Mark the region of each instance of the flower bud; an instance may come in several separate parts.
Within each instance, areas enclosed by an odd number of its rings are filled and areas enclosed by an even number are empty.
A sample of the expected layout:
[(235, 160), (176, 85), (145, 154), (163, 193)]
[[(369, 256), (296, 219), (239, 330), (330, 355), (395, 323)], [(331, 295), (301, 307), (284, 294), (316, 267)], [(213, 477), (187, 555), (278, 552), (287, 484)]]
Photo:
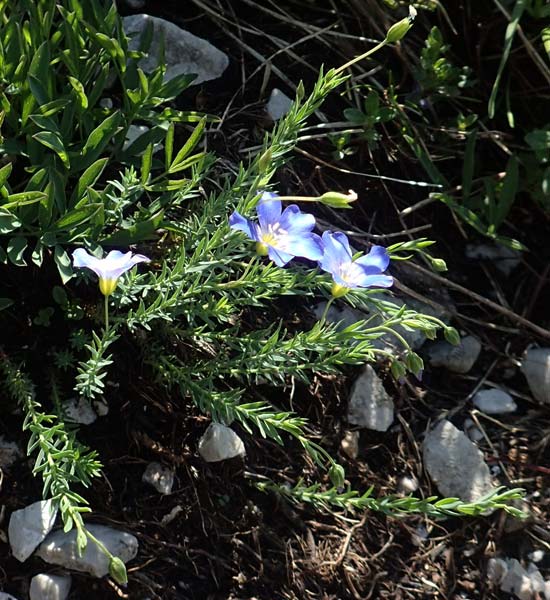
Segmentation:
[(406, 374), (406, 368), (404, 364), (398, 360), (394, 360), (391, 365), (391, 372), (395, 379), (401, 382)]
[(319, 202), (327, 206), (335, 208), (344, 208), (346, 209), (351, 208), (348, 204), (357, 200), (358, 196), (353, 190), (349, 190), (348, 194), (337, 192), (327, 192), (323, 194), (319, 197)]
[(258, 164), (259, 172), (263, 174), (270, 168), (272, 161), (272, 151), (269, 147), (262, 155), (259, 159)]
[(434, 257), (430, 258), (431, 266), (435, 269), (433, 270), (440, 272), (448, 271), (446, 263), (443, 259), (439, 258), (432, 258)]
[(124, 562), (119, 558), (115, 556), (111, 556), (109, 564), (109, 574), (115, 582), (121, 585), (126, 585), (128, 581), (127, 571)]
[(331, 467), (328, 474), (331, 481), (334, 487), (339, 488), (344, 486), (345, 480), (345, 470), (341, 465), (334, 463)]
[(444, 335), (446, 340), (450, 343), (454, 345), (459, 345), (460, 343), (460, 336), (458, 332), (455, 328), (451, 327), (446, 327), (444, 331)]
[(424, 368), (424, 364), (422, 358), (417, 354), (413, 352), (409, 352), (405, 359), (405, 363), (407, 367), (410, 372), (415, 374), (419, 379)]
[(403, 19), (391, 26), (386, 35), (385, 41), (388, 43), (393, 43), (399, 41), (406, 35), (408, 31), (412, 26), (415, 17), (417, 13), (415, 8), (411, 5), (409, 8), (409, 16)]

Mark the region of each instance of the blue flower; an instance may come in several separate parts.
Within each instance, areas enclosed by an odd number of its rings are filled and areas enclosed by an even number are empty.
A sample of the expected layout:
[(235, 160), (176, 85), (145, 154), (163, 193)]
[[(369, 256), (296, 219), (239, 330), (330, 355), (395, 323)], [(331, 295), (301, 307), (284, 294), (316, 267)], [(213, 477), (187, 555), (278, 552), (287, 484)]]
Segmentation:
[(336, 297), (344, 295), (351, 288), (386, 287), (393, 285), (393, 277), (382, 274), (388, 267), (390, 260), (387, 250), (381, 246), (373, 246), (369, 253), (355, 260), (346, 235), (339, 232), (335, 233), (326, 231), (321, 235), (324, 248), (324, 253), (319, 265), (323, 270), (329, 272), (334, 280), (332, 295)]
[(121, 275), (140, 262), (148, 262), (151, 260), (143, 255), (137, 254), (133, 255), (132, 252), (123, 253), (117, 250), (110, 251), (105, 258), (99, 259), (90, 254), (82, 248), (78, 248), (73, 253), (73, 266), (80, 268), (89, 268), (98, 275), (100, 291), (106, 296), (111, 295), (116, 288), (118, 280)]
[(277, 265), (281, 267), (285, 265), (294, 257), (302, 257), (317, 261), (321, 259), (323, 254), (321, 239), (318, 235), (312, 232), (316, 222), (313, 215), (302, 213), (297, 205), (290, 205), (283, 212), (280, 198), (275, 194), (267, 192), (262, 195), (256, 208), (259, 222), (254, 222), (244, 217), (236, 211), (229, 217), (230, 228), (242, 231), (251, 239), (257, 242), (257, 252), (261, 255), (267, 255)]

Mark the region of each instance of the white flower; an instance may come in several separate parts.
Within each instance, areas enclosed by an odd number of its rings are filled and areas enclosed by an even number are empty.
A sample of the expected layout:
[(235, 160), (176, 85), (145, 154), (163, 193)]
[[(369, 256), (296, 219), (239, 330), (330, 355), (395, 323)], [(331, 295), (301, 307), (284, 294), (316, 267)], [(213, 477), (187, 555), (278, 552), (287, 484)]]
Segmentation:
[(73, 263), (74, 267), (83, 268), (89, 268), (98, 275), (100, 291), (106, 296), (111, 295), (116, 288), (118, 280), (121, 275), (140, 262), (148, 262), (151, 260), (143, 255), (137, 254), (133, 255), (132, 252), (123, 253), (117, 250), (110, 251), (105, 258), (99, 259), (90, 254), (82, 248), (78, 248), (73, 253)]

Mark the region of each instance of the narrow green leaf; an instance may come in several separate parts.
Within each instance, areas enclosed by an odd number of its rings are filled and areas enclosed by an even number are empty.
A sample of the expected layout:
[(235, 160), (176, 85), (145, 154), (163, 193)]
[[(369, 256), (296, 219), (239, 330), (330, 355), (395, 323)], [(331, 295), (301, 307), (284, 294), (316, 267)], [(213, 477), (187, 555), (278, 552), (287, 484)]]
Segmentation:
[(153, 150), (154, 146), (153, 143), (150, 143), (142, 156), (141, 167), (141, 171), (140, 180), (142, 185), (146, 184), (149, 178), (151, 170), (153, 157)]
[(24, 253), (27, 247), (28, 243), (26, 238), (21, 236), (17, 236), (9, 240), (7, 248), (7, 254), (9, 259), (14, 265), (19, 266), (26, 266), (27, 264), (24, 258)]
[(56, 153), (60, 158), (67, 169), (70, 168), (69, 156), (61, 139), (57, 134), (51, 131), (41, 131), (31, 136), (36, 140)]
[(9, 233), (17, 229), (21, 226), (21, 222), (19, 221), (18, 217), (3, 207), (0, 207), (0, 234), (4, 234)]
[(109, 159), (107, 158), (103, 158), (97, 160), (84, 171), (80, 178), (73, 194), (72, 200), (74, 204), (84, 197), (87, 189), (95, 184), (98, 179), (101, 175)]
[(69, 76), (68, 78), (71, 85), (76, 93), (77, 97), (79, 101), (80, 110), (84, 110), (88, 108), (88, 99), (85, 92), (84, 87), (81, 82), (77, 79), (73, 77)]
[(4, 165), (4, 166), (0, 168), (0, 187), (4, 186), (7, 181), (12, 170), (12, 164), (13, 163), (9, 162)]
[(82, 170), (86, 169), (95, 162), (101, 153), (107, 146), (114, 135), (117, 132), (121, 117), (121, 113), (117, 110), (107, 118), (91, 132), (82, 150), (80, 158), (73, 159), (73, 165), (76, 170)]
[(166, 133), (165, 142), (165, 167), (167, 171), (172, 161), (174, 140), (175, 126), (173, 122), (170, 124)]
[(197, 125), (184, 145), (177, 154), (170, 167), (168, 170), (169, 173), (173, 173), (180, 169), (176, 167), (183, 162), (186, 157), (191, 153), (201, 138), (206, 125), (206, 120), (204, 117)]

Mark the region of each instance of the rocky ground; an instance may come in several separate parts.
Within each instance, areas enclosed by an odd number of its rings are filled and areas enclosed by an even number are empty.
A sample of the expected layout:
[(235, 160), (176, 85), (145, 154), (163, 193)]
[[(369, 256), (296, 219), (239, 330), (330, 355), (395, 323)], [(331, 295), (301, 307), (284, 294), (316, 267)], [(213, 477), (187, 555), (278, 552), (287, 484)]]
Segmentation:
[[(395, 160), (392, 135), (386, 131), (375, 153), (363, 147), (344, 161), (335, 161), (326, 134), (318, 128), (299, 144), (295, 159), (279, 173), (280, 192), (315, 194), (331, 188), (357, 191), (361, 199), (350, 213), (321, 209), (318, 220), (354, 234), (358, 249), (364, 239), (386, 244), (421, 235), (437, 241), (434, 254), (445, 259), (450, 270), (435, 274), (421, 264), (394, 266), (396, 300), (452, 323), (462, 334), (459, 347), (404, 331), (426, 362), (422, 376), (396, 383), (383, 363), (347, 370), (339, 377), (316, 377), (308, 387), (292, 383), (279, 391), (260, 385), (258, 392), (310, 419), (322, 444), (344, 462), (351, 487), (363, 490), (374, 484), (376, 494), (457, 495), (469, 501), (499, 485), (525, 488), (524, 522), (498, 512), (476, 519), (413, 517), (399, 520), (372, 513), (345, 513), (289, 504), (250, 485), (251, 478), (274, 473), (291, 483), (317, 474), (314, 466), (290, 440), (284, 447), (251, 437), (235, 426), (236, 434), (208, 426), (209, 420), (179, 398), (161, 397), (134, 364), (124, 365), (124, 385), (108, 394), (109, 416), (99, 416), (105, 407), (69, 406), (84, 422), (80, 436), (98, 451), (105, 468), (103, 476), (87, 492), (101, 539), (127, 554), (130, 582), (125, 589), (107, 578), (100, 556), (86, 557), (85, 574), (72, 571), (70, 586), (63, 567), (74, 567), (75, 553), (50, 537), (32, 554), (54, 522), (50, 506), (43, 503), (13, 514), (40, 497), (41, 485), (31, 474), (18, 414), (8, 411), (0, 418), (0, 589), (18, 599), (60, 598), (203, 599), (421, 599), (550, 598), (550, 484), (550, 338), (548, 313), (549, 217), (524, 194), (511, 211), (508, 227), (530, 251), (509, 251), (473, 233), (440, 202), (423, 202), (428, 194), (422, 186), (364, 176), (380, 174), (418, 183), (427, 177), (414, 158)], [(213, 74), (177, 101), (183, 106), (223, 117), (209, 132), (209, 141), (227, 164), (236, 165), (284, 112), (297, 81), (314, 82), (320, 63), (340, 65), (360, 50), (357, 36), (372, 30), (371, 17), (350, 1), (340, 19), (344, 36), (331, 37), (324, 29), (336, 19), (330, 9), (289, 2), (279, 6), (243, 1), (214, 4), (193, 0), (184, 10), (177, 1), (122, 4), (123, 13), (146, 12), (175, 22), (217, 46)], [(310, 323), (324, 311), (322, 305), (283, 305), (272, 308), (290, 322)], [(331, 98), (322, 109), (322, 121), (338, 123), (352, 94)], [(446, 25), (433, 12), (420, 16), (409, 47), (417, 48), (432, 24)], [(327, 318), (351, 324), (365, 315), (343, 306), (332, 307)], [(408, 60), (405, 50), (388, 50), (381, 64), (403, 74), (398, 65)], [(457, 41), (456, 52), (475, 69), (476, 56)], [(450, 8), (449, 20), (460, 24), (461, 13)], [(403, 89), (414, 88), (404, 75)], [(446, 161), (449, 175), (458, 168)], [(482, 88), (485, 71), (477, 73)], [(127, 339), (129, 357), (135, 349)], [(379, 342), (392, 347), (392, 338)]]

